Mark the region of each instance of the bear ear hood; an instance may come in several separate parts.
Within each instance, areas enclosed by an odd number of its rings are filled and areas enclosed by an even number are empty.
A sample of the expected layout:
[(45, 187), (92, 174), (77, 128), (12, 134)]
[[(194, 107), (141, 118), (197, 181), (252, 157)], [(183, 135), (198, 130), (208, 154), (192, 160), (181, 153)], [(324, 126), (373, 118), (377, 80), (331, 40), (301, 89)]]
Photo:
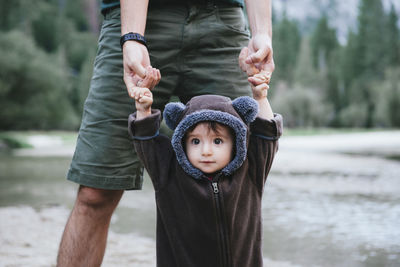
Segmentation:
[[(258, 106), (257, 102), (253, 99), (247, 96), (239, 97), (232, 101), (226, 97), (210, 95), (201, 96), (195, 97), (185, 105), (180, 102), (176, 102), (168, 103), (165, 107), (163, 114), (164, 119), (168, 127), (172, 130), (174, 130), (181, 120), (183, 116), (198, 109), (214, 109), (213, 105), (222, 104), (218, 109), (222, 111), (222, 109), (227, 107), (231, 104), (235, 111), (238, 113), (245, 124), (249, 124), (251, 122), (256, 118), (258, 111)], [(227, 112), (231, 111), (228, 107)]]
[(240, 97), (232, 101), (228, 97), (213, 95), (204, 95), (194, 97), (185, 105), (181, 103), (170, 103), (166, 105), (163, 114), (165, 120), (168, 127), (174, 131), (171, 142), (179, 163), (186, 173), (199, 180), (204, 174), (190, 163), (183, 148), (183, 140), (187, 130), (197, 123), (204, 121), (214, 121), (232, 128), (235, 134), (235, 154), (233, 159), (226, 167), (221, 170), (222, 174), (226, 176), (230, 174), (241, 166), (246, 158), (247, 150), (247, 140), (248, 124), (256, 118), (258, 111), (258, 103), (253, 99), (246, 96)]
[(170, 129), (174, 130), (181, 119), (181, 118), (186, 107), (183, 103), (178, 102), (174, 102), (172, 103), (168, 103), (165, 107), (163, 114), (164, 119), (167, 125)]
[(257, 115), (258, 111), (258, 103), (253, 99), (249, 97), (245, 96), (244, 97), (240, 97), (235, 99), (232, 103), (234, 109), (238, 112), (245, 123), (245, 124), (249, 124), (250, 122), (254, 121)]

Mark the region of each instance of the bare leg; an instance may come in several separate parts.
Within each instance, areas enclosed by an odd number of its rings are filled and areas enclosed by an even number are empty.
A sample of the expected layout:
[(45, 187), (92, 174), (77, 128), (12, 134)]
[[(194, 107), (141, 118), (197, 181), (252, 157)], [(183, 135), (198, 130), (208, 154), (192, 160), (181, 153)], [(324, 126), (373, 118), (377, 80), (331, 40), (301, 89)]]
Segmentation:
[(65, 228), (59, 250), (57, 261), (57, 267), (74, 266), (72, 267), (81, 266), (93, 267), (101, 265), (104, 255), (110, 221), (111, 217), (123, 194), (123, 190), (108, 190), (98, 189), (82, 186), (79, 189), (75, 204)]

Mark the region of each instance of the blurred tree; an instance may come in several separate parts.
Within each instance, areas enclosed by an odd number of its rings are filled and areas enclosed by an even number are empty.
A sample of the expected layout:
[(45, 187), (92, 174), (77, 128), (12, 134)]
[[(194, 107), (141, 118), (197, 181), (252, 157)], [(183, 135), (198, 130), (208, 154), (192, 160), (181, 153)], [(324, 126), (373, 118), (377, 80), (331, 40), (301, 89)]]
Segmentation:
[(388, 65), (392, 67), (395, 66), (400, 66), (400, 33), (398, 27), (397, 28), (398, 17), (395, 10), (395, 9), (392, 3), (391, 8), (388, 17), (387, 25), (386, 30), (387, 28), (386, 38), (387, 36), (387, 46), (386, 51), (387, 61)]
[(336, 30), (328, 26), (328, 19), (325, 13), (319, 20), (315, 29), (312, 35), (310, 44), (311, 46), (313, 63), (315, 68), (322, 70), (326, 69), (332, 55), (332, 52), (336, 50), (339, 44), (337, 39)]
[(322, 80), (319, 74), (320, 74), (314, 66), (312, 62), (312, 57), (310, 44), (310, 40), (308, 37), (304, 36), (301, 41), (301, 44), (297, 61), (294, 70), (294, 78), (293, 85), (300, 85), (304, 87), (311, 87), (320, 86), (323, 81)]
[[(62, 0), (65, 1), (65, 6), (64, 8), (65, 16), (69, 18), (73, 23), (76, 30), (81, 32), (88, 31), (90, 29), (88, 17), (86, 12), (84, 0)], [(98, 1), (91, 1), (95, 3)]]
[(383, 127), (400, 127), (400, 67), (390, 68), (385, 72), (385, 79), (383, 83), (376, 84), (375, 86), (380, 88), (376, 93), (375, 99), (376, 103), (376, 111), (374, 115), (374, 126)]
[(285, 119), (285, 125), (289, 127), (319, 127), (326, 126), (326, 123), (329, 119), (331, 112), (330, 106), (323, 103), (321, 94), (319, 93), (322, 91), (317, 88), (309, 87), (306, 88), (297, 84), (296, 86), (292, 88), (278, 87), (273, 99), (272, 100), (272, 105), (278, 109)]
[(362, 75), (364, 79), (382, 79), (383, 77), (386, 64), (386, 48), (385, 40), (388, 38), (385, 36), (386, 16), (384, 12), (381, 0), (360, 0), (360, 5), (358, 19), (358, 31), (356, 39), (356, 44), (360, 57), (357, 59), (360, 63), (356, 73), (356, 78)]
[[(350, 60), (353, 61), (349, 64), (352, 68), (352, 72), (353, 76), (349, 77), (352, 81), (345, 90), (351, 90), (347, 95), (351, 97), (348, 99), (350, 105), (358, 106), (364, 109), (365, 116), (365, 120), (358, 120), (364, 122), (363, 127), (372, 127), (373, 123), (373, 116), (375, 108), (375, 102), (373, 98), (374, 93), (373, 91), (379, 89), (375, 87), (371, 87), (372, 81), (377, 80), (382, 80), (384, 75), (384, 71), (387, 64), (387, 57), (385, 56), (386, 44), (385, 27), (386, 16), (384, 12), (381, 0), (361, 0), (360, 3), (358, 19), (358, 32), (354, 39), (354, 47), (350, 47), (353, 53)], [(363, 103), (362, 107), (359, 103)], [(350, 96), (357, 96), (355, 98)]]
[(0, 8), (1, 12), (0, 21), (0, 28), (2, 31), (6, 31), (11, 29), (15, 27), (15, 26), (18, 22), (18, 18), (17, 14), (19, 9), (19, 1), (15, 0), (16, 1), (0, 1)]
[(338, 46), (331, 52), (328, 61), (328, 69), (324, 72), (322, 71), (323, 78), (325, 81), (325, 85), (323, 99), (328, 105), (332, 105), (333, 111), (331, 118), (330, 116), (329, 126), (333, 126), (336, 127), (340, 126), (340, 122), (338, 116), (340, 112), (346, 105), (346, 96), (344, 90), (343, 83), (340, 82), (340, 47)]
[[(357, 47), (357, 36), (353, 31), (349, 31), (347, 39), (347, 45), (341, 49), (340, 58), (340, 77), (343, 79), (344, 85), (346, 89), (350, 87), (353, 80), (361, 68), (360, 63), (360, 56), (361, 58), (360, 52)], [(349, 103), (344, 103), (347, 104)]]
[(297, 58), (300, 45), (301, 38), (299, 30), (296, 22), (290, 21), (287, 17), (285, 12), (282, 19), (274, 25), (274, 30), (273, 47), (277, 49), (274, 50), (274, 57), (275, 63), (277, 67), (274, 73), (274, 79), (279, 80), (293, 81), (293, 73)]
[(98, 7), (98, 1), (86, 0), (39, 0), (35, 1), (15, 0), (13, 1), (0, 1), (0, 8), (2, 12), (0, 29), (2, 32), (0, 38), (0, 50), (8, 52), (0, 54), (0, 107), (2, 114), (0, 129), (49, 129), (62, 128), (75, 129), (78, 124), (77, 112), (80, 116), (83, 99), (83, 95), (87, 94), (90, 77), (91, 67), (96, 47), (100, 13)]
[(66, 54), (66, 58), (69, 65), (73, 70), (75, 72), (79, 73), (82, 65), (87, 59), (87, 55), (93, 55), (92, 51), (96, 51), (97, 40), (95, 36), (88, 32), (81, 32), (71, 31), (68, 39), (64, 42)]
[(389, 89), (389, 93), (387, 94), (388, 102), (388, 117), (389, 115), (391, 125), (389, 126), (396, 127), (400, 127), (400, 68), (396, 68), (394, 69), (389, 69), (387, 72), (387, 77), (386, 81), (387, 85), (386, 86), (391, 89)]
[(91, 51), (87, 56), (85, 61), (83, 63), (79, 75), (75, 80), (75, 84), (71, 92), (70, 98), (75, 110), (76, 110), (78, 115), (82, 114), (84, 102), (88, 94), (89, 89), (92, 75), (93, 71), (93, 66), (95, 54), (95, 51)]
[(31, 23), (33, 19), (38, 17), (39, 15), (38, 9), (36, 8), (37, 4), (36, 1), (15, 0), (11, 1), (0, 1), (0, 9), (1, 13), (0, 20), (1, 24), (0, 25), (0, 30), (4, 31), (8, 31), (18, 29), (23, 32), (27, 34), (31, 34)]
[(1, 116), (0, 125), (0, 130), (23, 129), (75, 129), (78, 125), (77, 117), (73, 111), (67, 97), (69, 88), (68, 73), (56, 55), (49, 55), (35, 45), (32, 39), (18, 31), (13, 31), (0, 35), (0, 50), (8, 53), (0, 53), (0, 112)]
[(63, 32), (61, 26), (62, 18), (61, 13), (56, 4), (55, 6), (54, 0), (50, 1), (37, 1), (37, 5), (35, 8), (39, 11), (39, 16), (33, 19), (32, 24), (32, 28), (33, 36), (37, 44), (48, 52), (53, 52), (57, 50)]
[(330, 27), (328, 23), (328, 18), (325, 12), (317, 23), (316, 27), (312, 34), (310, 43), (312, 54), (312, 60), (314, 68), (317, 69), (320, 77), (320, 85), (323, 91), (323, 101), (329, 104), (330, 102), (333, 106), (334, 112), (332, 119), (331, 125), (338, 126), (338, 122), (336, 118), (337, 115), (344, 106), (343, 99), (343, 94), (339, 87), (339, 64), (340, 64), (338, 56), (340, 47), (335, 29)]

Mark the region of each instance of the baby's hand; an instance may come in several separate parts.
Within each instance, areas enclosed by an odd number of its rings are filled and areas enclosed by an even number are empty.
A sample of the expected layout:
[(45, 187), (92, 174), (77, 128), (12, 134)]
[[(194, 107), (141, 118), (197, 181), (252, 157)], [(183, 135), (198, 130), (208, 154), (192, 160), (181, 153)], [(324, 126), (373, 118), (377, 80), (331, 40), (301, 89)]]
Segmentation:
[(151, 106), (153, 102), (153, 97), (151, 92), (148, 88), (140, 87), (136, 87), (132, 90), (132, 94), (131, 97), (135, 99), (135, 103), (136, 109), (139, 112), (147, 112), (151, 111)]
[(250, 77), (248, 79), (251, 85), (253, 94), (253, 98), (256, 100), (259, 100), (266, 97), (268, 92), (270, 79), (271, 77), (271, 73), (265, 71), (261, 71), (261, 72)]

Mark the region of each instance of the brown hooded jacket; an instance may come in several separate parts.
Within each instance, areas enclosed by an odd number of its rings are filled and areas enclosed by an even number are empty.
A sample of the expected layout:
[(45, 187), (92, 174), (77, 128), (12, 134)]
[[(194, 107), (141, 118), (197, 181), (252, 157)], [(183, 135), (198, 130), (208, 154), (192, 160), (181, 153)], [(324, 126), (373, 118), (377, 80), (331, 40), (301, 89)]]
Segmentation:
[[(134, 146), (154, 185), (157, 208), (157, 266), (166, 267), (201, 267), (263, 267), (262, 245), (261, 201), (265, 182), (278, 146), (278, 139), (282, 132), (282, 117), (276, 114), (273, 120), (266, 120), (256, 117), (258, 107), (256, 101), (248, 97), (241, 97), (232, 101), (227, 97), (208, 95), (193, 98), (186, 106), (180, 103), (170, 103), (165, 108), (164, 117), (168, 126), (175, 130), (171, 141), (168, 137), (158, 134), (161, 117), (160, 110), (152, 110), (152, 116), (136, 121), (136, 113), (129, 116), (129, 131), (134, 140)], [(235, 143), (235, 154), (233, 160), (210, 181), (202, 172), (191, 165), (187, 158), (182, 146), (182, 142), (187, 129), (201, 121), (211, 121), (216, 121), (232, 128), (236, 134)]]

